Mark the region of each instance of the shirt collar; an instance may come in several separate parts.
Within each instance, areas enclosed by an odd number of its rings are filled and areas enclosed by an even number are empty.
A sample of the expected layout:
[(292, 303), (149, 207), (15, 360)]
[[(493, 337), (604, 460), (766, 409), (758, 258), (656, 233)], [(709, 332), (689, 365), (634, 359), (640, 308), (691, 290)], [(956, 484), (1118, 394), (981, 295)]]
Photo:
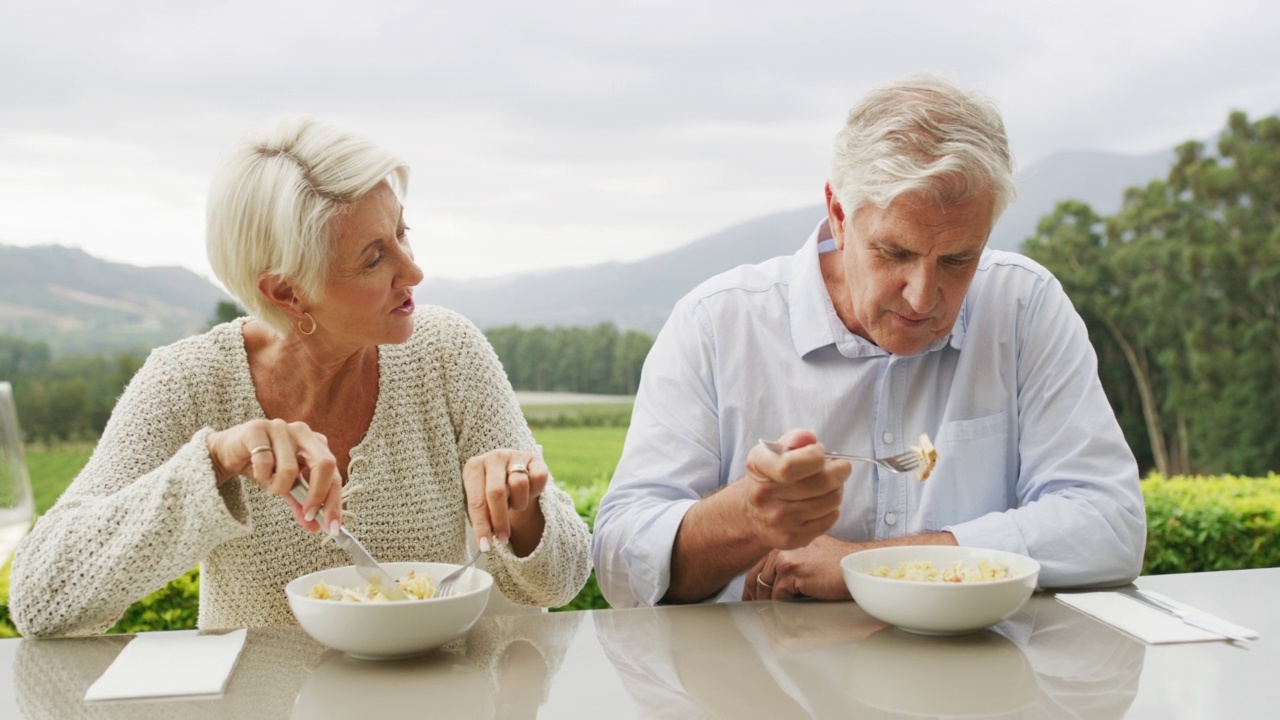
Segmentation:
[[(845, 357), (864, 357), (890, 355), (884, 349), (848, 330), (837, 314), (822, 277), (819, 255), (819, 243), (832, 238), (827, 219), (822, 219), (802, 247), (793, 256), (789, 280), (790, 294), (790, 318), (794, 350), (802, 357), (815, 350), (832, 345)], [(962, 347), (970, 303), (967, 296), (951, 333), (933, 342), (922, 353), (935, 351), (949, 344), (958, 350)]]

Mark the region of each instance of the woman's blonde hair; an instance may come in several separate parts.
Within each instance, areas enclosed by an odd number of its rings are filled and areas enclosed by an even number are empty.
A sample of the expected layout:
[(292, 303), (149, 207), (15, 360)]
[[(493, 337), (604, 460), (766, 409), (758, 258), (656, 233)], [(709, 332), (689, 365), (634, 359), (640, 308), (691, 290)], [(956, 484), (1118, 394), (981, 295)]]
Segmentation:
[(1004, 126), (995, 102), (978, 93), (966, 91), (939, 77), (921, 75), (908, 77), (870, 91), (849, 113), (845, 127), (837, 134), (829, 181), (833, 193), (845, 209), (846, 219), (867, 202), (886, 209), (895, 198), (908, 193), (922, 194), (945, 206), (963, 202), (988, 189), (994, 198), (994, 218), (998, 218), (1016, 196), (1011, 155)]
[(224, 159), (214, 177), (207, 207), (207, 252), (214, 273), (246, 309), (283, 334), (294, 320), (264, 297), (257, 286), (263, 272), (290, 280), (302, 296), (313, 301), (324, 298), (324, 279), (330, 262), (333, 220), (383, 181), (388, 181), (399, 198), (407, 188), (408, 166), (401, 160), (364, 139), (307, 117), (285, 118), (239, 143)]

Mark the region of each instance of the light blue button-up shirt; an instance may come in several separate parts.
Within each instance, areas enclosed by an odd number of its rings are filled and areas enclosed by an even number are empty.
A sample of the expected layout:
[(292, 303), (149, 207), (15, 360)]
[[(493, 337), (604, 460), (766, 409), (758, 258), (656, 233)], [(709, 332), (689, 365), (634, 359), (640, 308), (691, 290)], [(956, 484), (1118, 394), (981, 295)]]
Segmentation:
[[(730, 270), (698, 286), (677, 304), (646, 360), (623, 455), (597, 515), (593, 545), (597, 577), (606, 599), (616, 608), (656, 604), (668, 591), (672, 547), (683, 516), (701, 497), (742, 477), (748, 452), (759, 438), (775, 438), (794, 428), (809, 428), (829, 450), (880, 457), (905, 452), (926, 432), (939, 450), (937, 467), (926, 482), (857, 462), (845, 486), (839, 519), (829, 535), (846, 541), (870, 541), (947, 530), (963, 545), (1022, 553), (1040, 561), (1043, 588), (1127, 582), (1139, 574), (1145, 543), (1145, 514), (1136, 463), (1101, 387), (1087, 330), (1056, 279), (1043, 267), (1021, 255), (986, 249), (951, 334), (914, 356), (897, 356), (850, 332), (839, 319), (821, 277), (818, 242), (830, 236), (824, 221), (796, 254)], [(743, 579), (740, 575), (719, 594), (718, 600), (740, 599)]]

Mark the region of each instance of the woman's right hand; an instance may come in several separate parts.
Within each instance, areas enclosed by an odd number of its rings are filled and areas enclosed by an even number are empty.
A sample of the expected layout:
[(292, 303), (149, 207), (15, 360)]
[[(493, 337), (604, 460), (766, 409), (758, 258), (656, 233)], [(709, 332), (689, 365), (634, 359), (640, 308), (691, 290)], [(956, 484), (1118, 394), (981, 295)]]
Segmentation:
[[(290, 506), (299, 524), (311, 532), (322, 529), (317, 519), (322, 517), (327, 521), (329, 534), (336, 534), (341, 522), (341, 500), (342, 484), (336, 461), (323, 434), (313, 431), (303, 422), (288, 422), (276, 420), (251, 420), (228, 429), (210, 433), (206, 440), (219, 487), (235, 475), (244, 475), (269, 492), (281, 496)], [(306, 478), (309, 487), (305, 503), (299, 504), (289, 492), (300, 477)], [(321, 508), (334, 508), (338, 511), (320, 515)]]

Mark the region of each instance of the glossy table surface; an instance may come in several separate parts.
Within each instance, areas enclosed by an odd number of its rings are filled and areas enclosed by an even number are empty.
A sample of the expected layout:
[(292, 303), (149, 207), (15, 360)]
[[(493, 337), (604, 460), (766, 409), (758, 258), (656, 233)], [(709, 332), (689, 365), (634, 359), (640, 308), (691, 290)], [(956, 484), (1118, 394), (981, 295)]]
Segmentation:
[(767, 602), (483, 617), (466, 637), (427, 657), (386, 663), (359, 661), (318, 645), (296, 627), (253, 629), (222, 697), (168, 701), (84, 703), (84, 692), (131, 638), (122, 636), (37, 641), (21, 639), (0, 640), (0, 718), (409, 718), (816, 718), (883, 717), (1150, 718), (1271, 718), (1280, 706), (1280, 568), (1139, 578), (1137, 583), (1261, 632), (1261, 639), (1249, 643), (1209, 642), (1163, 645), (1145, 644), (1056, 602), (1052, 594), (1037, 594), (1013, 617), (982, 633), (956, 638), (919, 637), (876, 622), (853, 603)]

